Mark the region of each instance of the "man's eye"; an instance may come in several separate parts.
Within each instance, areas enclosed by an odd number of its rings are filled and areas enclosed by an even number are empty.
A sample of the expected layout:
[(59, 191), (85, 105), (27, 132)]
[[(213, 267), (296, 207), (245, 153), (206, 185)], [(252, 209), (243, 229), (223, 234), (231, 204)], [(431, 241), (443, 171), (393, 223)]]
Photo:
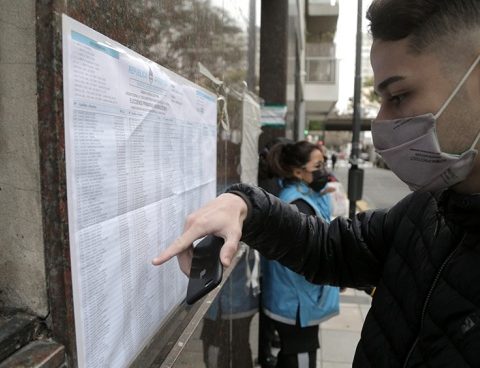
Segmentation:
[(407, 94), (401, 94), (397, 95), (389, 97), (389, 102), (394, 103), (392, 104), (398, 105), (405, 99), (406, 95)]

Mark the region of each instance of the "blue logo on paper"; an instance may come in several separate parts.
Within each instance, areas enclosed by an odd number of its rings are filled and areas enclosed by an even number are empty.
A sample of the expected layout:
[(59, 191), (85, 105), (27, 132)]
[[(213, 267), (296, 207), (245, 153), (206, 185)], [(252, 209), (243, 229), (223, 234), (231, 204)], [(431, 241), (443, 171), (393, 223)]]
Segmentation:
[(73, 40), (79, 42), (106, 54), (117, 59), (119, 59), (119, 52), (92, 39), (86, 36), (75, 31), (71, 31), (71, 35)]

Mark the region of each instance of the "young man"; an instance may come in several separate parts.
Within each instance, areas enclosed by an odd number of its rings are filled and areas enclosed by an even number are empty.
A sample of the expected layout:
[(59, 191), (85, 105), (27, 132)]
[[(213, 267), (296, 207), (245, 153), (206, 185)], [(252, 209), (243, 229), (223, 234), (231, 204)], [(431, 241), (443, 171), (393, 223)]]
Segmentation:
[(355, 356), (353, 367), (480, 367), (480, 157), (477, 153), (480, 128), (480, 0), (374, 0), (368, 14), (374, 39), (371, 55), (376, 89), (383, 100), (377, 120), (372, 125), (373, 142), (389, 167), (415, 191), (389, 210), (378, 210), (359, 214), (353, 222), (339, 217), (327, 225), (317, 218), (304, 216), (257, 188), (239, 184), (188, 218), (184, 234), (153, 262), (158, 265), (177, 254), (183, 272), (188, 272), (191, 259), (192, 241), (208, 233), (213, 233), (226, 239), (221, 255), (222, 263), (228, 265), (236, 250), (240, 238), (269, 258), (277, 260), (314, 282), (343, 286), (362, 287), (373, 285), (377, 287)]

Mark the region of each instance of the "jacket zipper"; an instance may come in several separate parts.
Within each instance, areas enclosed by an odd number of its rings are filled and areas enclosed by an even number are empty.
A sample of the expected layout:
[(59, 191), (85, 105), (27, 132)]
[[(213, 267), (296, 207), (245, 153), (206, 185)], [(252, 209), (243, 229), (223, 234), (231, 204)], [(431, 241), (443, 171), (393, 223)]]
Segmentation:
[(403, 368), (407, 368), (407, 366), (412, 354), (418, 343), (420, 335), (420, 331), (422, 331), (426, 312), (430, 299), (442, 273), (447, 264), (448, 264), (457, 251), (460, 246), (463, 242), (466, 236), (464, 236), (457, 247), (451, 252), (442, 264), (436, 275), (434, 280), (431, 285), (423, 306), (422, 311), (421, 317), (419, 334), (417, 336), (408, 353), (404, 363)]

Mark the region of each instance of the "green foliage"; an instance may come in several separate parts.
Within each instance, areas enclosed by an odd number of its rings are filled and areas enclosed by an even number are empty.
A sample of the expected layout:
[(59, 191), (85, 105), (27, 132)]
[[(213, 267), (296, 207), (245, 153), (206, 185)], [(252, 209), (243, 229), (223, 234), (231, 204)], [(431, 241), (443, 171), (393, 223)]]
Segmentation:
[[(246, 33), (235, 20), (221, 8), (211, 5), (210, 1), (196, 0), (128, 0), (109, 1), (103, 0), (68, 0), (69, 15), (146, 57), (191, 80), (198, 78), (197, 63), (201, 61), (214, 75), (224, 79), (232, 78), (231, 82), (239, 82), (245, 79), (247, 64), (246, 58), (247, 38)], [(93, 17), (92, 9), (95, 9)]]
[(320, 131), (324, 129), (324, 123), (325, 122), (316, 120), (313, 120), (309, 121), (309, 131)]

